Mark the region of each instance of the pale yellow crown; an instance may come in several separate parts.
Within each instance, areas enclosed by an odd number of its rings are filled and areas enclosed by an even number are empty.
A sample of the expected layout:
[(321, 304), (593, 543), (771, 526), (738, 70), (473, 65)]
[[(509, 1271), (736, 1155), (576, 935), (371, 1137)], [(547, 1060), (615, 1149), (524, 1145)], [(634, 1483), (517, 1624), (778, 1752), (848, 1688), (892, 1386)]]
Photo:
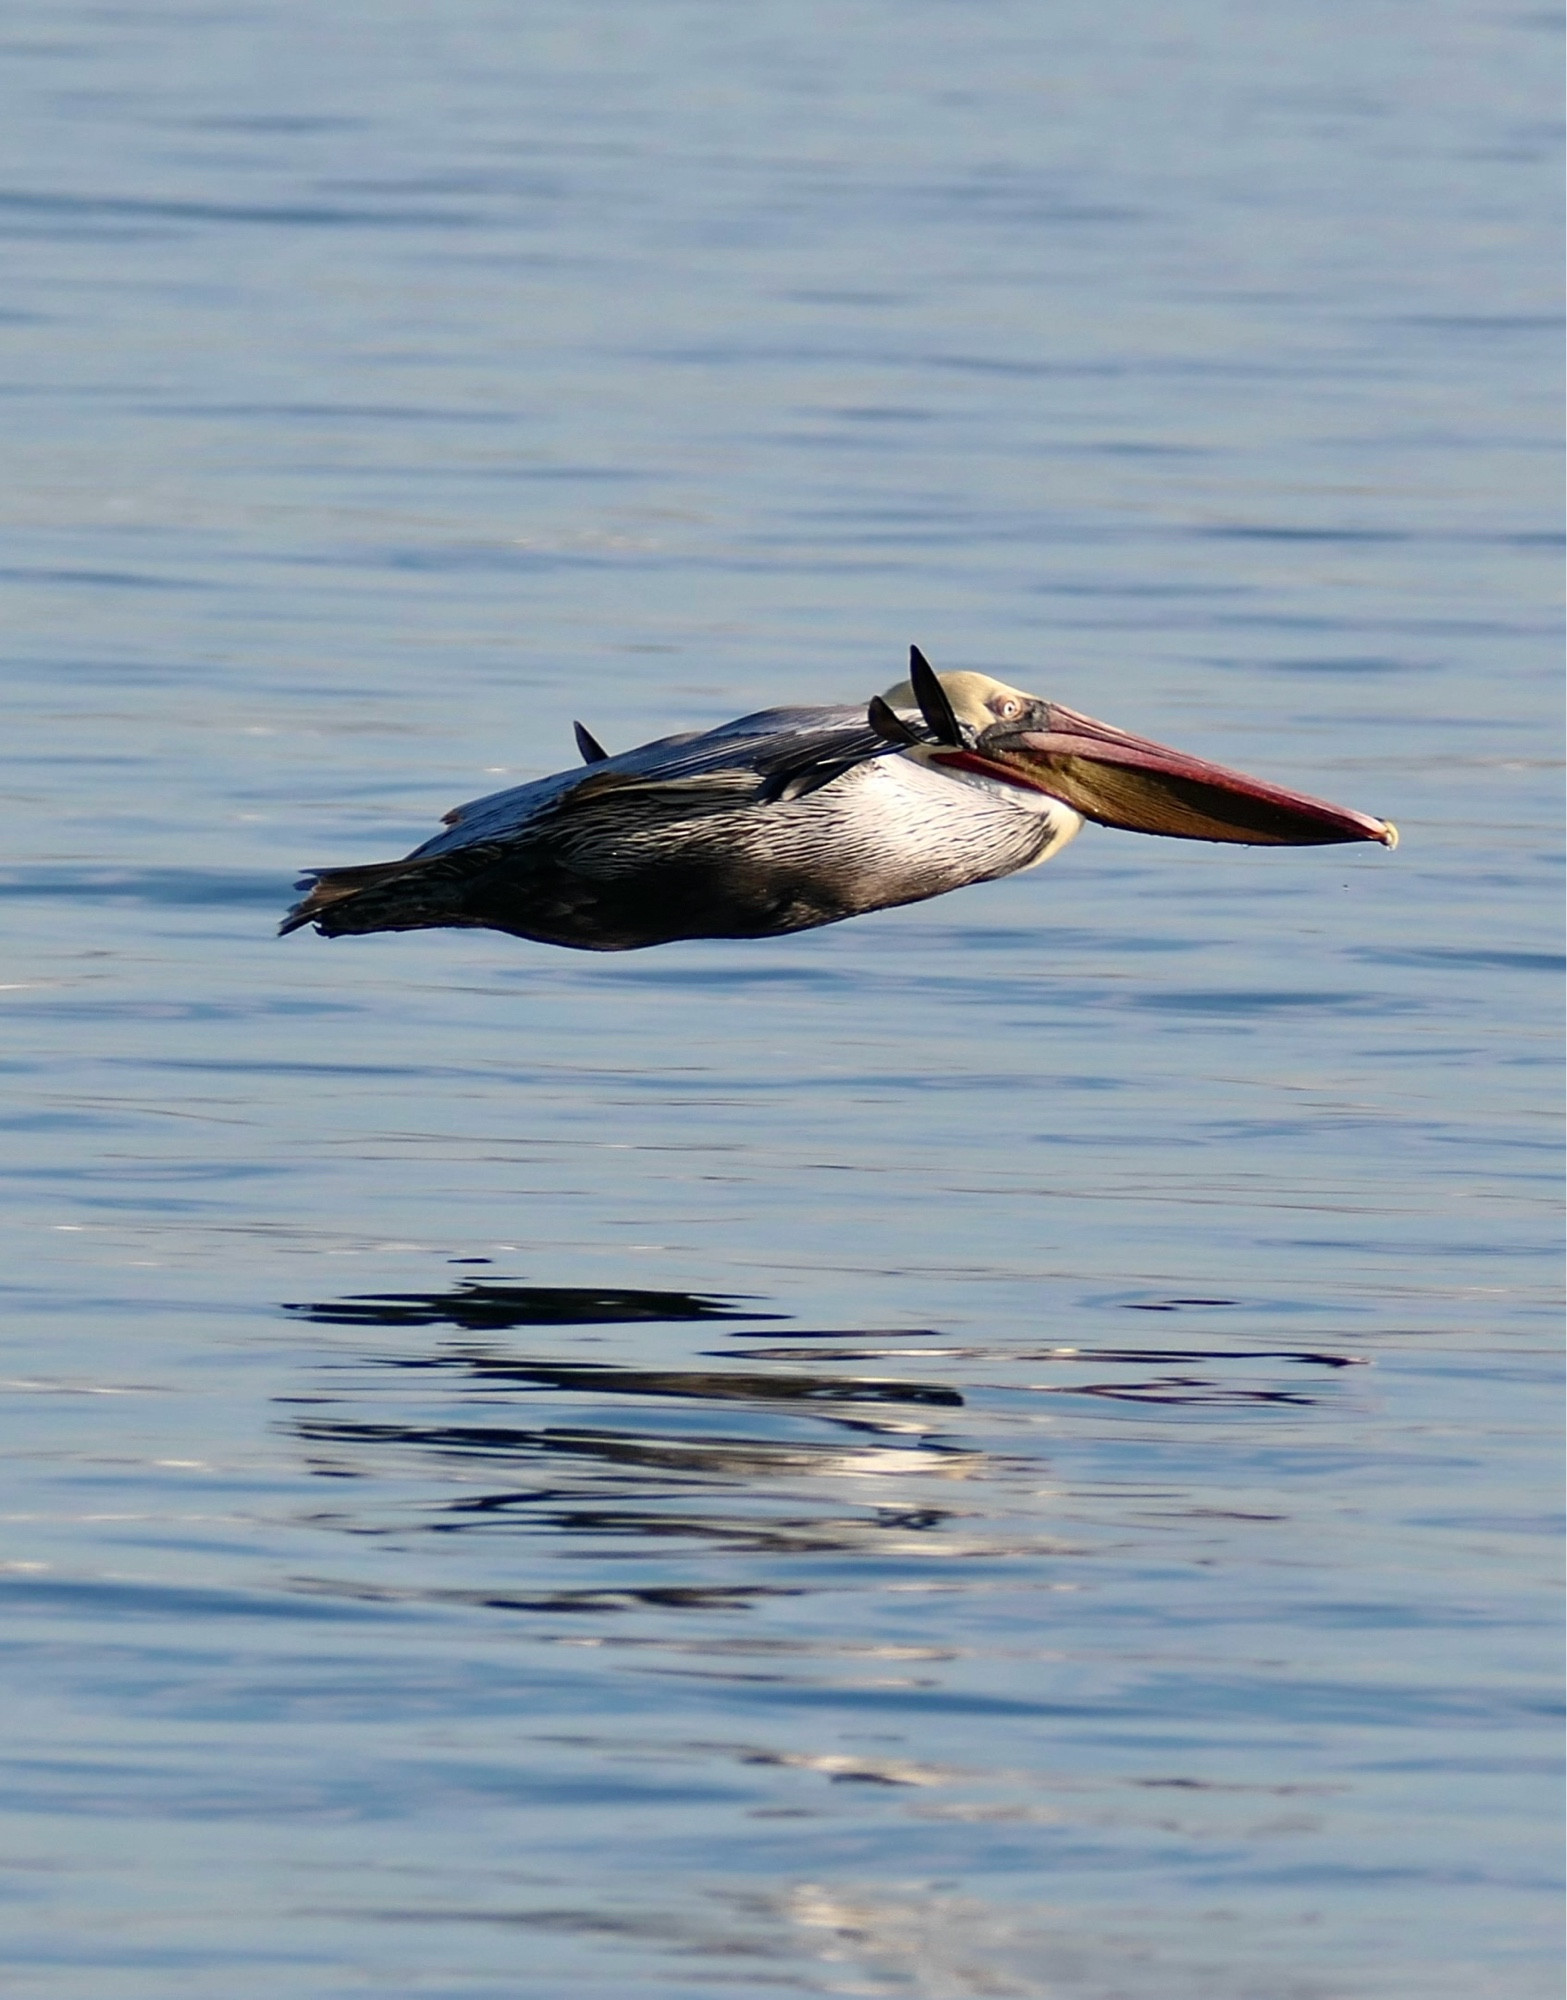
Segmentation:
[[(957, 719), (980, 731), (997, 721), (996, 713), (990, 705), (997, 696), (1011, 696), (1030, 704), (1034, 698), (991, 677), (973, 672), (959, 671), (940, 674), (938, 678), (951, 703)], [(917, 710), (918, 702), (910, 682), (906, 680), (886, 691), (883, 698), (893, 709)]]

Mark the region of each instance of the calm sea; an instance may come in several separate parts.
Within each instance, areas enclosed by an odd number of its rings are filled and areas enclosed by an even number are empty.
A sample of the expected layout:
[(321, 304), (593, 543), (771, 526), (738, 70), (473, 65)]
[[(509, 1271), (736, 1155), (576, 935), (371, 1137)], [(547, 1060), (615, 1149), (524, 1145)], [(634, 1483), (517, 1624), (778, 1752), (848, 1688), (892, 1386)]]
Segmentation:
[[(0, 1946), (6, 1992), (31, 2000), (875, 1996), (938, 2000), (1555, 2000), (1559, 886), (1554, 16), (1475, 0), (1248, 4), (395, 0), (11, 0), (2, 17), (0, 384), (4, 394), (3, 987)], [(1044, 872), (804, 937), (594, 958), (480, 934), (274, 939), (298, 867), (399, 855), (452, 803), (570, 763), (574, 715), (616, 748), (781, 701), (859, 700), (901, 676), (909, 642), (1125, 726), (1399, 822), (1401, 850), (1223, 851), (1092, 829)]]

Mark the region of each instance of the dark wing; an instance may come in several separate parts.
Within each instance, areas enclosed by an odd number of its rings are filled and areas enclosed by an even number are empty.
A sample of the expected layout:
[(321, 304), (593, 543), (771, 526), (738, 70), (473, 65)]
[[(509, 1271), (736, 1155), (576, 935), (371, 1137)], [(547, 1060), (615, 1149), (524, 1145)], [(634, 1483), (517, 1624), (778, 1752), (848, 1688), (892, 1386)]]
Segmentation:
[(460, 883), (498, 865), (537, 838), (575, 850), (582, 839), (601, 851), (631, 850), (637, 830), (720, 811), (772, 806), (808, 796), (871, 759), (897, 753), (907, 746), (873, 730), (861, 708), (765, 710), (710, 731), (664, 739), (459, 806), (446, 815), (443, 830), (399, 862), (312, 871), (299, 886), (309, 892), (287, 915), (284, 932), (315, 921), (322, 930), (404, 928), (454, 921), (449, 908)]
[[(906, 746), (891, 742), (870, 726), (863, 712), (835, 710), (822, 711), (770, 711), (686, 743), (652, 770), (604, 770), (575, 788), (568, 803), (574, 805), (614, 789), (652, 790), (693, 794), (709, 789), (733, 803), (743, 798), (760, 806), (803, 798), (870, 759), (894, 753)], [(784, 722), (784, 727), (746, 727)]]
[(765, 710), (710, 731), (666, 738), (568, 772), (463, 804), (447, 816), (446, 829), (416, 851), (420, 857), (524, 835), (543, 819), (569, 815), (616, 793), (660, 793), (669, 804), (766, 805), (805, 797), (869, 759), (895, 753), (904, 746), (889, 741), (869, 726), (864, 709), (836, 708)]
[(591, 764), (606, 761), (610, 754), (579, 719), (573, 723), (574, 738), (578, 749), (584, 763)]

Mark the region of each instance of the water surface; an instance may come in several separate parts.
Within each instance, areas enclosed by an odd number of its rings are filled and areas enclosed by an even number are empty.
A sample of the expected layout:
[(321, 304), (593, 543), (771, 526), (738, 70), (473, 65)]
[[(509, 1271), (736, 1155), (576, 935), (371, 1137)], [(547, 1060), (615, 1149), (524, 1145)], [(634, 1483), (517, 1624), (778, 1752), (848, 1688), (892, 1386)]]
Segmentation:
[[(37, 0), (5, 18), (3, 387), (9, 432), (4, 770), (5, 1769), (0, 1953), (19, 1996), (1008, 1994), (1071, 2000), (1463, 2000), (1556, 1993), (1557, 797), (1553, 21), (1486, 7), (894, 7), (87, 5)], [(1090, 830), (1046, 872), (796, 939), (589, 958), (479, 934), (273, 939), (297, 868), (399, 854), (452, 803), (567, 763), (575, 714), (615, 748), (782, 700), (856, 700), (900, 677), (908, 641), (1122, 724), (1398, 821), (1400, 851), (1227, 852)]]

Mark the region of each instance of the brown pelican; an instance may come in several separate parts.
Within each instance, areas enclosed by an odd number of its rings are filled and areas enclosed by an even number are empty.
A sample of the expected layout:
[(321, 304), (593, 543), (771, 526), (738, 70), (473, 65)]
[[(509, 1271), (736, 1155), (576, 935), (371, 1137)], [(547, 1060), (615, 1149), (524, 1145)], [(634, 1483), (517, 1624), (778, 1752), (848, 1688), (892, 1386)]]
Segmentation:
[(538, 941), (591, 950), (628, 950), (691, 937), (762, 937), (804, 930), (1014, 873), (1048, 860), (1091, 819), (1105, 825), (1187, 839), (1265, 845), (1310, 845), (1364, 840), (1396, 845), (1391, 823), (1306, 797), (1136, 737), (972, 671), (937, 675), (913, 648), (910, 680), (861, 708), (768, 709), (705, 732), (667, 737), (612, 757), (578, 724), (584, 766), (480, 799), (447, 813), (444, 830), (401, 861), (312, 871), (281, 931), (313, 923), (324, 936), (451, 926), (487, 927)]

